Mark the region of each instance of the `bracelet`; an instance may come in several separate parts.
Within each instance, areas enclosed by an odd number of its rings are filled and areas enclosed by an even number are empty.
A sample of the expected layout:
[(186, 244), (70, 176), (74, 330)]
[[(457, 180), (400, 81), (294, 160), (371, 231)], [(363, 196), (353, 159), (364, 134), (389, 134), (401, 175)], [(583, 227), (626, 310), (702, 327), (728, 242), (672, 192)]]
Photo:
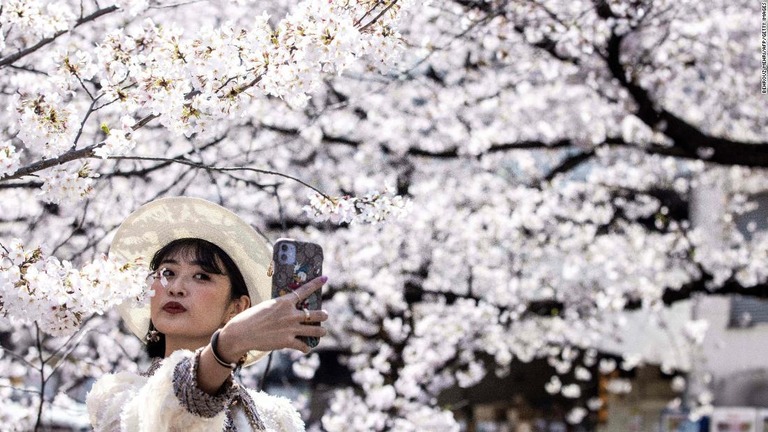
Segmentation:
[(213, 334), (211, 338), (210, 344), (211, 348), (211, 352), (216, 362), (223, 367), (228, 368), (233, 370), (237, 367), (237, 363), (231, 363), (223, 361), (217, 351), (218, 340), (219, 334), (221, 329), (217, 329)]

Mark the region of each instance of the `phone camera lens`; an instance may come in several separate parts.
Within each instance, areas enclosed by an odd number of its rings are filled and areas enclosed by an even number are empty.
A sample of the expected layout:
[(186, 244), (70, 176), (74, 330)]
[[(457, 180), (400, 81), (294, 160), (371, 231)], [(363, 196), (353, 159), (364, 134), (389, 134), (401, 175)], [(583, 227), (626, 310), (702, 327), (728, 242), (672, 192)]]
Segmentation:
[(281, 254), (281, 258), (282, 262), (287, 262), (287, 254)]
[(283, 244), (282, 246), (281, 244), (281, 249), (282, 251), (286, 251), (288, 247), (286, 246), (288, 245)]

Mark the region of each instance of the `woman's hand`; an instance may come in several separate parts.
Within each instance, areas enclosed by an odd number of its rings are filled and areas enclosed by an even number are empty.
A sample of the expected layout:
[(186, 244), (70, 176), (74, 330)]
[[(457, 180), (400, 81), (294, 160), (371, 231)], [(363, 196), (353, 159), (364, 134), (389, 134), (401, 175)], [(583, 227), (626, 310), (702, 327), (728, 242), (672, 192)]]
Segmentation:
[(323, 276), (314, 279), (298, 288), (294, 291), (280, 297), (264, 301), (249, 308), (232, 318), (223, 328), (219, 337), (218, 350), (222, 358), (228, 361), (235, 361), (251, 350), (267, 351), (290, 348), (306, 353), (310, 352), (310, 347), (296, 337), (298, 336), (321, 337), (327, 334), (326, 330), (319, 326), (310, 324), (326, 321), (328, 317), (327, 311), (321, 310), (309, 311), (308, 318), (304, 311), (296, 307), (298, 303), (302, 302), (326, 283), (327, 277)]
[[(236, 315), (226, 323), (219, 334), (217, 351), (222, 360), (228, 362), (235, 362), (251, 350), (267, 351), (288, 348), (297, 349), (307, 354), (311, 348), (296, 336), (306, 336), (320, 338), (328, 332), (320, 326), (310, 324), (322, 322), (329, 318), (325, 310), (308, 311), (308, 316), (304, 311), (296, 308), (298, 303), (303, 301), (325, 284), (327, 278), (323, 276), (312, 280), (294, 291), (275, 299), (268, 300), (253, 306)], [(231, 370), (222, 366), (215, 360), (211, 351), (211, 346), (207, 345), (201, 354), (197, 377), (199, 388), (210, 394), (217, 394), (225, 380), (230, 376)]]

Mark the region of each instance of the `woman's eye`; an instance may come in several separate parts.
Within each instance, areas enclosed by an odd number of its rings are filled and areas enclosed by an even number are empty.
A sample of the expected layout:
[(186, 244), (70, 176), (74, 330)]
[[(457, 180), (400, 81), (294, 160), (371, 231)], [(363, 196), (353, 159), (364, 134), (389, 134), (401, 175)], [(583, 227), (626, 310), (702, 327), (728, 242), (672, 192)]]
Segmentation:
[(161, 277), (171, 277), (175, 274), (171, 270), (164, 268), (158, 272), (158, 276)]
[(207, 281), (211, 279), (209, 275), (207, 274), (201, 273), (199, 273), (194, 275), (194, 278), (200, 280)]

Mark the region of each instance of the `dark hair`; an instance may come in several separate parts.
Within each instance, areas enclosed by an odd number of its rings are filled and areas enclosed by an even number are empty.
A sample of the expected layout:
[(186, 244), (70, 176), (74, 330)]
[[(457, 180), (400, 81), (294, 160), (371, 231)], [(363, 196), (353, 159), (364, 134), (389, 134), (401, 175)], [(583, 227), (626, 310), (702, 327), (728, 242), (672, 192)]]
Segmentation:
[[(249, 296), (247, 286), (241, 272), (230, 256), (218, 246), (208, 241), (197, 238), (182, 238), (170, 242), (158, 250), (154, 255), (150, 263), (150, 269), (154, 271), (159, 269), (161, 263), (169, 256), (177, 253), (193, 255), (196, 262), (205, 272), (216, 274), (223, 274), (228, 275), (231, 283), (230, 299), (235, 300), (244, 295)], [(159, 339), (155, 342), (147, 341), (146, 350), (150, 358), (165, 357), (165, 337), (162, 333), (158, 333)], [(150, 319), (149, 330), (155, 330), (154, 326)], [(224, 269), (219, 265), (223, 265)]]

